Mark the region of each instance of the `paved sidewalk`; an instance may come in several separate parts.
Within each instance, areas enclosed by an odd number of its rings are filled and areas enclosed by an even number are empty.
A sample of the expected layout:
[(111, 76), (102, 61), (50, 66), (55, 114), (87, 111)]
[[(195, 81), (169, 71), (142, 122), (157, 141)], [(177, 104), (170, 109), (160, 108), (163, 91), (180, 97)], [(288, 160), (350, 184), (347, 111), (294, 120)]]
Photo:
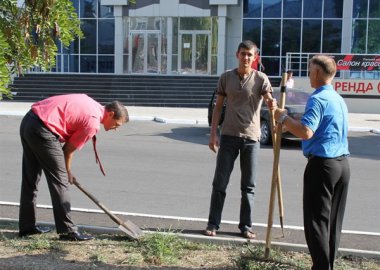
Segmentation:
[[(150, 121), (155, 121), (165, 123), (185, 124), (194, 125), (208, 125), (207, 116), (207, 108), (188, 108), (156, 107), (150, 107), (128, 106), (128, 109), (131, 121), (143, 120)], [(352, 131), (368, 131), (380, 134), (380, 114), (369, 114), (349, 113), (349, 129)], [(23, 116), (30, 108), (32, 103), (5, 101), (0, 101), (0, 115), (12, 115)]]

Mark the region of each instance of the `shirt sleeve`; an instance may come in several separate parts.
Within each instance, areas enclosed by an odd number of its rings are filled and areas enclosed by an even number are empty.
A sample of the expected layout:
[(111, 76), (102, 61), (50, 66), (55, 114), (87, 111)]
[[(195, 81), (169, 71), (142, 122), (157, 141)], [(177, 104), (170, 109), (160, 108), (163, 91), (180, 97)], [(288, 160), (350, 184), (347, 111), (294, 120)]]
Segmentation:
[(308, 127), (315, 133), (320, 124), (322, 115), (323, 115), (323, 109), (321, 105), (318, 101), (318, 100), (312, 97), (310, 97), (307, 103), (305, 112), (301, 120), (301, 122), (303, 125)]
[(217, 91), (217, 95), (226, 96), (225, 88), (226, 84), (226, 73), (225, 73), (223, 74), (222, 74), (218, 82)]
[(78, 150), (82, 149), (86, 142), (92, 138), (98, 131), (97, 129), (88, 127), (86, 128), (85, 128), (75, 131), (69, 139), (68, 142), (69, 142), (74, 145), (74, 147)]
[(264, 95), (268, 93), (272, 93), (273, 91), (271, 84), (267, 76), (263, 76), (263, 82), (262, 86), (261, 95)]

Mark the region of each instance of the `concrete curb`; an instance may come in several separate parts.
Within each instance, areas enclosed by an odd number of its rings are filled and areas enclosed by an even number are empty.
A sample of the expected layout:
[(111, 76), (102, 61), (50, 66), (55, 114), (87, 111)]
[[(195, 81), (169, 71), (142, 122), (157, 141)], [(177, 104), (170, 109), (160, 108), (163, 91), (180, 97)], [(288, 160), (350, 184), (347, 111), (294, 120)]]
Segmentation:
[[(259, 240), (248, 240), (240, 238), (230, 237), (210, 237), (198, 234), (188, 234), (171, 232), (167, 232), (147, 230), (143, 230), (144, 234), (148, 234), (157, 233), (169, 235), (176, 235), (180, 238), (195, 242), (202, 243), (224, 244), (233, 245), (241, 245), (249, 243), (256, 245), (266, 245), (265, 241)], [(339, 248), (338, 252), (340, 256), (349, 256), (362, 257), (374, 259), (380, 259), (380, 252), (376, 251), (366, 250)], [(111, 234), (124, 234), (121, 230), (117, 228), (103, 227), (98, 226), (82, 225), (76, 225), (82, 230), (94, 234)], [(308, 254), (308, 249), (306, 245), (298, 244), (275, 242), (271, 241), (271, 247), (284, 251), (303, 252)], [(0, 222), (18, 223), (17, 219), (0, 218)], [(55, 227), (54, 223), (50, 222), (43, 222), (38, 222), (39, 225)]]

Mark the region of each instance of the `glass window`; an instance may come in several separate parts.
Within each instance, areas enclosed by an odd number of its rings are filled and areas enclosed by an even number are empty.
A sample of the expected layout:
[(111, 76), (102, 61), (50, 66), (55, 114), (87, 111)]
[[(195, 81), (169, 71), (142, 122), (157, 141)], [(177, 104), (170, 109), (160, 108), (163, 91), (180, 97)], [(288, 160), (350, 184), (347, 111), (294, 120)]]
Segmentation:
[(306, 53), (318, 53), (320, 52), (321, 34), (321, 20), (304, 20), (303, 23), (302, 47), (302, 51)]
[(323, 52), (334, 53), (340, 53), (341, 51), (342, 29), (342, 21), (340, 20), (324, 20), (323, 23), (323, 36), (322, 41), (323, 39), (322, 50)]
[(79, 56), (77, 55), (70, 55), (69, 58), (69, 65), (68, 63), (69, 68), (68, 72), (79, 72)]
[[(76, 54), (79, 53), (79, 40), (77, 37), (67, 48), (65, 47), (61, 48), (63, 49), (62, 52), (65, 53), (72, 53)], [(63, 47), (63, 44), (62, 45)]]
[[(368, 4), (368, 0), (354, 0), (353, 5), (353, 18), (366, 18), (367, 16)], [(377, 1), (379, 0), (375, 0)]]
[(172, 72), (174, 73), (178, 73), (178, 56), (177, 54), (173, 54), (172, 57)]
[(261, 60), (263, 64), (265, 67), (265, 73), (269, 76), (279, 76), (280, 74), (280, 58), (278, 57), (262, 57)]
[(283, 17), (286, 18), (299, 18), (301, 17), (302, 5), (302, 0), (284, 0), (283, 5)]
[(323, 17), (326, 18), (342, 18), (343, 8), (343, 0), (325, 0), (324, 3), (324, 13)]
[(79, 13), (79, 0), (71, 0), (72, 4), (73, 2), (73, 7), (74, 7), (78, 15)]
[(243, 4), (244, 5), (243, 8), (244, 12), (243, 17), (246, 18), (259, 18), (261, 17), (261, 13), (262, 1), (260, 0), (245, 0)]
[(379, 54), (380, 50), (380, 37), (379, 33), (380, 25), (380, 20), (369, 20), (368, 23), (368, 48), (367, 53), (370, 53)]
[(97, 0), (80, 0), (80, 18), (96, 18), (97, 16)]
[(114, 27), (115, 29), (114, 20), (112, 19), (99, 19), (98, 24), (99, 29), (98, 42), (98, 53), (101, 54), (113, 54), (114, 52), (114, 48), (115, 32)]
[[(281, 39), (280, 38), (281, 20), (278, 20), (271, 19), (267, 20), (264, 20), (263, 23), (262, 47), (262, 49), (261, 47), (262, 55), (269, 56), (279, 56), (280, 54)], [(266, 66), (265, 63), (264, 66)]]
[(96, 73), (96, 56), (81, 56), (80, 59), (80, 72), (87, 73)]
[(97, 53), (96, 52), (96, 40), (97, 29), (96, 20), (92, 19), (85, 19), (81, 20), (81, 28), (84, 35), (84, 38), (79, 42), (81, 43), (80, 48), (80, 53), (85, 54)]
[(212, 55), (216, 55), (218, 52), (218, 19), (217, 17), (213, 17), (212, 20), (212, 38), (211, 51)]
[(300, 50), (301, 36), (301, 21), (299, 20), (283, 20), (282, 48), (282, 55), (286, 55), (287, 52), (299, 52)]
[(183, 30), (211, 30), (211, 18), (209, 17), (199, 17), (195, 18), (191, 17), (181, 17), (180, 20), (180, 29)]
[(130, 30), (160, 30), (161, 28), (161, 19), (158, 17), (130, 17)]
[(366, 53), (366, 35), (367, 37), (366, 30), (367, 24), (366, 20), (357, 19), (355, 20), (354, 18), (353, 23), (353, 27), (352, 46), (352, 52), (355, 53)]
[(102, 18), (114, 18), (114, 14), (113, 13), (114, 7), (112, 6), (104, 6), (99, 3), (99, 7), (98, 8), (99, 12), (99, 16), (97, 17)]
[(211, 75), (216, 75), (217, 73), (217, 56), (212, 56), (211, 59)]
[(369, 5), (369, 18), (380, 18), (380, 1), (378, 0), (370, 0)]
[[(179, 25), (178, 27), (179, 22), (178, 18), (173, 18), (172, 22), (173, 26), (173, 30), (172, 47), (172, 53), (174, 54), (178, 54), (178, 31)], [(172, 60), (172, 61), (173, 66), (175, 62), (176, 65), (178, 63), (173, 61), (175, 60)]]
[(243, 40), (250, 40), (254, 42), (259, 46), (261, 42), (261, 37), (260, 28), (261, 30), (260, 20), (254, 19), (244, 19), (243, 22)]
[(304, 1), (303, 12), (303, 17), (306, 18), (321, 18), (322, 16), (322, 1), (320, 0), (306, 0), (308, 1)]
[(128, 65), (129, 55), (124, 55), (123, 58), (123, 73), (127, 73), (129, 72), (128, 67)]
[(281, 16), (281, 7), (282, 5), (281, 0), (266, 0), (264, 1), (263, 2), (263, 17), (266, 18), (280, 18)]
[(98, 72), (101, 73), (114, 73), (114, 57), (112, 56), (99, 56), (98, 59)]

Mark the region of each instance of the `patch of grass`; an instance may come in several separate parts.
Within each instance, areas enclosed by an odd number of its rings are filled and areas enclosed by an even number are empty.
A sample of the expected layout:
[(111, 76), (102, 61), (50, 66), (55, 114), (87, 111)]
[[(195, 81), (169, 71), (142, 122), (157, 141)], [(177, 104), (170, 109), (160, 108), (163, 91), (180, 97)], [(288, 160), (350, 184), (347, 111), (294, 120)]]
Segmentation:
[(107, 255), (100, 252), (94, 252), (93, 255), (90, 256), (90, 260), (94, 262), (95, 263), (106, 263), (107, 261)]
[(306, 256), (295, 256), (294, 257), (295, 253), (289, 252), (282, 252), (276, 249), (271, 250), (270, 258), (266, 259), (264, 255), (265, 251), (265, 246), (256, 246), (247, 244), (242, 250), (239, 257), (235, 259), (235, 264), (238, 269), (245, 270), (297, 270), (310, 269), (310, 265)]
[(49, 239), (48, 235), (36, 235), (36, 236), (25, 238), (18, 238), (8, 239), (5, 241), (5, 245), (9, 246), (19, 251), (23, 252), (42, 251), (40, 250), (52, 251), (56, 251), (61, 250), (62, 245), (58, 242), (56, 241), (52, 241), (52, 239)]
[(174, 234), (153, 233), (149, 235), (144, 236), (142, 240), (138, 242), (138, 244), (145, 261), (157, 265), (163, 265), (161, 264), (172, 265), (177, 263), (183, 253), (185, 246), (185, 242), (179, 239), (179, 237)]
[[(94, 241), (81, 242), (59, 241), (56, 234), (50, 233), (42, 235), (35, 235), (23, 238), (19, 238), (16, 231), (6, 228), (0, 231), (0, 269), (2, 260), (6, 260), (7, 265), (14, 265), (24, 270), (38, 261), (39, 269), (71, 269), (73, 263), (80, 263), (82, 269), (92, 269), (105, 270), (127, 268), (147, 269), (151, 267), (190, 269), (228, 269), (251, 270), (310, 270), (311, 260), (309, 254), (297, 252), (286, 252), (275, 249), (271, 249), (270, 259), (264, 259), (265, 246), (248, 243), (244, 245), (227, 245), (206, 243), (198, 243), (180, 238), (178, 234), (171, 232), (146, 233), (139, 241), (129, 241), (125, 236), (115, 235), (98, 235)], [(336, 270), (380, 270), (380, 261), (350, 256), (337, 258), (335, 266)]]

